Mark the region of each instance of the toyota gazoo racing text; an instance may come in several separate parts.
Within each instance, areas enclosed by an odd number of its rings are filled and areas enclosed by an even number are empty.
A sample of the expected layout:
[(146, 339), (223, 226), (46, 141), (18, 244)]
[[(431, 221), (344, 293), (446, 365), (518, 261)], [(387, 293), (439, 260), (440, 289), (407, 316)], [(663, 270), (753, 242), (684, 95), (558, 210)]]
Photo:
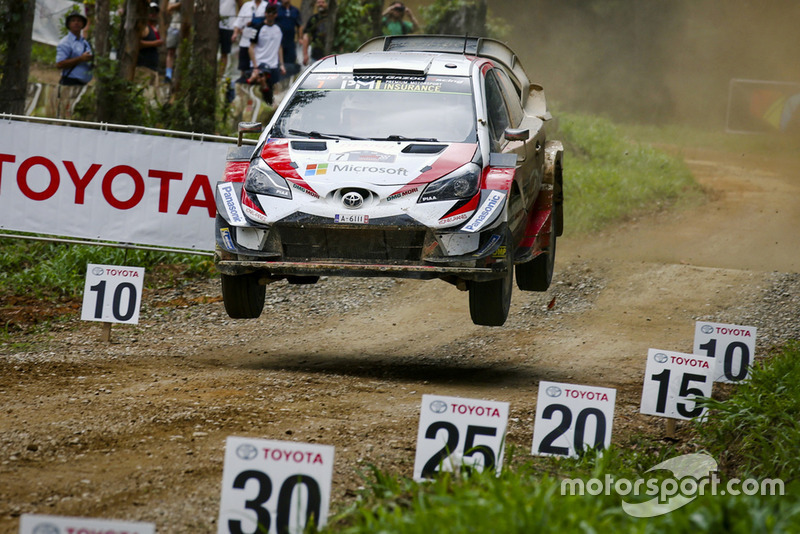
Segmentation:
[[(491, 39), (417, 35), (378, 38), (366, 43), (355, 53), (331, 56), (320, 60), (299, 76), (255, 145), (230, 148), (223, 181), (216, 185), (216, 264), (220, 273), (226, 313), (235, 318), (255, 318), (263, 311), (265, 284), (285, 278), (291, 283), (315, 283), (322, 276), (381, 276), (444, 280), (468, 292), (471, 318), (475, 324), (497, 326), (506, 322), (516, 269), (516, 283), (521, 290), (546, 291), (552, 278), (557, 236), (562, 234), (562, 144), (545, 136), (550, 120), (542, 87), (531, 83), (511, 49)], [(242, 123), (240, 131), (260, 130), (260, 124)]]

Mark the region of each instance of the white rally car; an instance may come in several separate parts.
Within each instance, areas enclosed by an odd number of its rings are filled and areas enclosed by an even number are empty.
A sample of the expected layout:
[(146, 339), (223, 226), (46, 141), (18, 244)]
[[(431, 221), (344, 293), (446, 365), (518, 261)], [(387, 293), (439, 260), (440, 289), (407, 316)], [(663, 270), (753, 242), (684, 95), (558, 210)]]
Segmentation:
[(545, 291), (552, 278), (557, 236), (562, 233), (562, 144), (546, 138), (550, 118), (541, 86), (532, 83), (507, 45), (487, 38), (412, 35), (376, 38), (366, 43), (355, 53), (325, 57), (300, 75), (253, 148), (242, 146), (230, 150), (223, 181), (216, 185), (216, 258), (226, 311), (233, 318), (258, 318), (263, 308), (266, 283), (282, 279), (295, 283), (315, 283), (321, 276), (382, 276), (444, 280), (469, 293), (470, 318), (478, 325), (501, 326), (508, 316), (515, 269), (517, 285), (522, 290)]

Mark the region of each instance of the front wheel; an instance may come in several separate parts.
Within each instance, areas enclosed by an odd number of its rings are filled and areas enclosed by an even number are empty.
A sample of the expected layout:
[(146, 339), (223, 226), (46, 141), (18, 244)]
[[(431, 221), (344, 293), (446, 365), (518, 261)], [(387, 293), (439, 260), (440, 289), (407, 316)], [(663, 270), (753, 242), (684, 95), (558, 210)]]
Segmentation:
[(259, 284), (259, 273), (252, 273), (243, 275), (229, 275), (221, 274), (221, 283), (223, 299), (226, 311), (229, 317), (237, 319), (247, 319), (259, 317), (263, 309), (265, 298), (266, 286)]
[(502, 278), (483, 282), (471, 282), (469, 286), (469, 304), (471, 318), (474, 324), (486, 326), (502, 326), (508, 317), (513, 289), (514, 272), (513, 257), (513, 247), (510, 231), (506, 237), (506, 243), (505, 262), (508, 269)]

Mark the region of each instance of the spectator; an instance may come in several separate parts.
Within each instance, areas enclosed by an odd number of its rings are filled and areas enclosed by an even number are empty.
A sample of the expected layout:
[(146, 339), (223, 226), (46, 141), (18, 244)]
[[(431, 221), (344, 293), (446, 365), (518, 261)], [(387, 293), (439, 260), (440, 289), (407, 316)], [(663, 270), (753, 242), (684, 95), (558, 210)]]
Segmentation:
[(297, 53), (296, 42), (300, 25), (300, 19), (301, 15), (299, 9), (291, 4), (291, 0), (281, 0), (281, 4), (279, 8), (276, 23), (280, 27), (283, 36), (281, 45), (283, 52), (283, 57), (287, 75), (293, 75), (299, 73), (300, 67), (297, 62)]
[(239, 42), (239, 62), (238, 66), (242, 76), (237, 80), (244, 83), (247, 79), (251, 68), (249, 50), (251, 41), (260, 25), (263, 24), (267, 2), (263, 0), (249, 0), (242, 5), (234, 24), (234, 32), (232, 40)]
[(315, 61), (323, 58), (325, 54), (325, 46), (329, 29), (329, 21), (327, 0), (317, 0), (316, 3), (317, 12), (310, 16), (303, 30), (303, 65), (309, 65), (309, 45), (311, 48), (311, 58)]
[(92, 78), (92, 65), (93, 55), (91, 47), (87, 40), (80, 34), (86, 26), (88, 21), (81, 13), (73, 13), (67, 16), (65, 23), (69, 33), (57, 44), (56, 57), (56, 67), (61, 69), (60, 85), (86, 85)]
[(176, 57), (177, 48), (180, 42), (181, 26), (181, 18), (180, 11), (181, 1), (169, 2), (167, 5), (167, 15), (171, 18), (167, 29), (166, 44), (167, 49), (165, 62), (166, 66), (166, 79), (168, 83), (172, 81)]
[(149, 3), (148, 19), (146, 24), (142, 31), (138, 56), (137, 61), (137, 66), (145, 67), (155, 72), (158, 72), (159, 64), (158, 48), (164, 43), (160, 36), (157, 27), (159, 12), (159, 7), (158, 3), (154, 1)]
[(269, 5), (265, 11), (265, 22), (257, 31), (249, 48), (249, 55), (254, 66), (252, 75), (248, 81), (250, 83), (259, 83), (266, 102), (271, 105), (273, 101), (272, 94), (272, 88), (286, 72), (281, 45), (282, 39), (282, 33), (279, 26), (275, 25), (278, 9), (276, 5)]
[[(381, 22), (383, 35), (404, 35), (412, 33), (418, 29), (419, 25), (412, 11), (401, 2), (393, 2), (383, 13), (382, 21)], [(410, 20), (403, 20), (407, 14)]]
[(221, 57), (220, 56), (219, 74), (224, 77), (232, 47), (234, 27), (233, 25), (237, 14), (237, 5), (236, 0), (220, 0), (219, 5), (219, 15), (220, 19), (219, 26), (219, 42)]

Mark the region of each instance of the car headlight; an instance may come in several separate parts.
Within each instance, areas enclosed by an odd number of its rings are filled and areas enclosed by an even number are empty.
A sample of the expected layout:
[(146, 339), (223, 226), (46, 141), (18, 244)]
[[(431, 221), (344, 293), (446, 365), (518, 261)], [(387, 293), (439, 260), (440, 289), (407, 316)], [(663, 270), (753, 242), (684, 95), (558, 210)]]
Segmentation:
[(474, 163), (468, 163), (445, 176), (436, 180), (428, 185), (420, 196), (418, 203), (448, 200), (454, 200), (470, 198), (478, 192), (480, 183), (481, 167)]
[(268, 195), (288, 199), (292, 198), (291, 191), (286, 180), (268, 166), (264, 159), (258, 157), (250, 166), (247, 173), (244, 187), (246, 191), (257, 194)]

